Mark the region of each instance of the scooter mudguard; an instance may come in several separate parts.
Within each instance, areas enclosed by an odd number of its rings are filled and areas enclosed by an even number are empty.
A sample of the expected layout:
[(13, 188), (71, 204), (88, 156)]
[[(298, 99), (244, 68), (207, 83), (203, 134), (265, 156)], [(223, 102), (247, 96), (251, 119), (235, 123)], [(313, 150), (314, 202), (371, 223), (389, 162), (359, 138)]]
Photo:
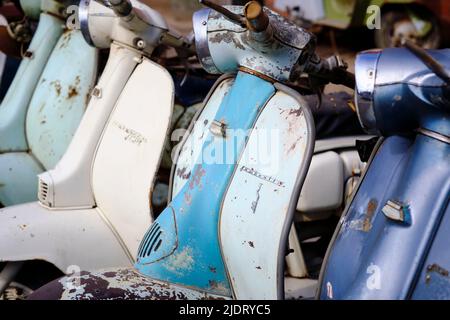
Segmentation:
[[(66, 150), (79, 124), (87, 106), (89, 95), (95, 82), (97, 74), (98, 51), (86, 43), (79, 30), (68, 30), (61, 36), (47, 62), (28, 106), (26, 115), (25, 128), (17, 123), (15, 127), (6, 127), (10, 130), (4, 133), (6, 137), (14, 134), (19, 127), (25, 133), (25, 137), (28, 147), (24, 150), (0, 154), (0, 202), (6, 206), (33, 201), (37, 198), (38, 179), (37, 175), (47, 169), (54, 167)], [(70, 60), (70, 67), (66, 64)], [(5, 137), (1, 136), (0, 140)]]
[[(326, 256), (322, 273), (319, 297), (323, 299), (407, 299), (412, 297), (423, 298), (426, 292), (430, 292), (431, 282), (442, 290), (434, 292), (434, 297), (450, 290), (448, 284), (444, 285), (448, 266), (448, 248), (443, 243), (443, 233), (447, 228), (450, 187), (450, 168), (449, 163), (450, 145), (419, 133), (416, 137), (406, 137), (394, 136), (386, 139), (376, 152), (367, 172), (347, 212), (343, 218)], [(427, 274), (433, 279), (427, 283)], [(447, 240), (449, 233), (444, 233)], [(413, 290), (418, 282), (417, 290)]]
[(22, 61), (15, 77), (0, 107), (0, 153), (11, 152), (26, 152), (28, 148), (27, 140), (25, 134), (25, 124), (28, 107), (42, 73), (47, 63), (48, 59), (63, 31), (63, 21), (60, 19), (51, 15), (43, 13), (41, 14), (38, 26), (28, 50), (33, 55), (30, 57), (25, 57)]
[[(136, 267), (143, 274), (155, 279), (230, 298), (247, 299), (265, 298), (269, 299), (284, 298), (282, 283), (286, 242), (301, 187), (312, 157), (313, 125), (309, 111), (302, 100), (283, 86), (271, 83), (249, 74), (239, 73), (236, 78), (225, 78), (215, 87), (197, 121), (192, 135), (185, 140), (175, 173), (173, 199), (171, 203), (150, 228), (140, 246)], [(266, 248), (274, 246), (275, 256), (266, 257)], [(250, 230), (253, 223), (261, 224), (256, 235)], [(282, 175), (286, 166), (290, 166), (289, 175)], [(266, 150), (267, 143), (279, 150)], [(275, 136), (276, 141), (268, 141)], [(222, 132), (218, 127), (227, 129)], [(243, 190), (249, 190), (243, 196)], [(263, 156), (268, 157), (266, 163)]]
[[(137, 300), (224, 300), (224, 297), (204, 292), (192, 290), (188, 288), (150, 279), (130, 268), (126, 269), (108, 269), (95, 272), (82, 272), (71, 277), (66, 277), (52, 282), (41, 288), (28, 299), (30, 300)], [(92, 289), (95, 288), (95, 294)]]
[(73, 272), (73, 266), (77, 266), (83, 270), (108, 268), (114, 266), (131, 266), (132, 260), (123, 249), (122, 244), (111, 230), (99, 209), (72, 210), (63, 212), (47, 210), (36, 202), (0, 209), (0, 233), (3, 237), (0, 243), (0, 260), (7, 262), (40, 260), (51, 264), (57, 268), (63, 273)]

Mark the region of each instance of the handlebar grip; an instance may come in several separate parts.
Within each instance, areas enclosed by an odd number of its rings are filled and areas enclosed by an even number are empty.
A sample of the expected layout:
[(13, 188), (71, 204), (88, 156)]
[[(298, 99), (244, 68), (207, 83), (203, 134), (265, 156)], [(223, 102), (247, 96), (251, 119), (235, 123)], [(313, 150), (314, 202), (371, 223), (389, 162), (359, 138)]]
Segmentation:
[(268, 15), (264, 11), (263, 6), (257, 1), (248, 2), (244, 8), (244, 14), (247, 22), (247, 26), (249, 30), (256, 32), (262, 32), (266, 31), (269, 25), (269, 19)]

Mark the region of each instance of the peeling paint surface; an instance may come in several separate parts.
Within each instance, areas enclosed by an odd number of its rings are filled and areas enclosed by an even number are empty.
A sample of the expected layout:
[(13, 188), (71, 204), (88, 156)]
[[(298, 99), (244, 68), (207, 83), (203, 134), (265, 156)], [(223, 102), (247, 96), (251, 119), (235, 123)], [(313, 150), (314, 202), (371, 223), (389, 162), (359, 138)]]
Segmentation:
[[(47, 66), (43, 73), (30, 103), (26, 121), (26, 133), (31, 152), (46, 169), (50, 169), (54, 167), (65, 152), (74, 135), (80, 121), (87, 107), (85, 96), (90, 92), (96, 79), (97, 73), (98, 51), (86, 43), (80, 31), (74, 30), (64, 32), (49, 59)], [(70, 66), (66, 62), (70, 60)]]
[(208, 102), (208, 107), (203, 109), (192, 130), (183, 145), (176, 163), (176, 174), (173, 181), (173, 185), (172, 196), (176, 196), (190, 178), (194, 164), (201, 155), (203, 150), (201, 147), (205, 142), (208, 136), (210, 125), (213, 121), (223, 99), (229, 92), (234, 82), (234, 79), (230, 78), (222, 81), (222, 83), (218, 85), (216, 90), (211, 96)]
[[(172, 215), (174, 212), (178, 236), (178, 246), (172, 255), (152, 264), (147, 257), (139, 256), (135, 267), (141, 272), (151, 278), (196, 288), (200, 290), (231, 297), (231, 290), (228, 277), (222, 257), (218, 235), (220, 209), (230, 178), (236, 168), (237, 161), (245, 145), (245, 140), (242, 139), (236, 143), (221, 136), (215, 136), (209, 131), (205, 131), (205, 138), (200, 138), (200, 142), (205, 141), (201, 147), (200, 156), (208, 149), (217, 150), (223, 150), (224, 145), (230, 144), (231, 163), (215, 162), (211, 163), (199, 157), (192, 166), (185, 171), (192, 171), (190, 178), (176, 194), (166, 210), (162, 212), (155, 222), (160, 224), (162, 229), (173, 223)], [(230, 130), (241, 130), (246, 131), (252, 128), (259, 113), (276, 90), (272, 84), (254, 76), (244, 73), (238, 73), (232, 88), (220, 103), (213, 120), (225, 123)], [(211, 99), (205, 108), (208, 110), (209, 103), (215, 100)], [(181, 264), (180, 256), (186, 258)], [(162, 243), (162, 249), (167, 244)], [(221, 90), (220, 85), (216, 90)], [(246, 99), (241, 99), (245, 95)]]
[[(270, 135), (277, 138), (269, 144), (273, 147), (265, 153), (261, 153), (261, 135), (256, 131), (251, 134), (243, 156), (238, 164), (240, 168), (247, 168), (235, 172), (226, 194), (221, 212), (220, 234), (225, 260), (237, 299), (278, 299), (278, 274), (285, 270), (278, 270), (279, 241), (288, 213), (289, 205), (300, 168), (306, 164), (306, 155), (308, 136), (308, 128), (304, 113), (300, 111), (307, 106), (299, 104), (293, 97), (278, 91), (270, 100), (255, 124), (255, 128), (263, 128), (273, 133)], [(294, 146), (287, 157), (286, 149)], [(243, 266), (250, 271), (246, 272), (241, 271)]]
[[(215, 66), (223, 73), (236, 71), (239, 67), (247, 68), (279, 81), (287, 81), (293, 73), (293, 67), (298, 61), (303, 51), (308, 50), (314, 36), (303, 29), (288, 21), (283, 17), (271, 11), (266, 9), (266, 11), (273, 27), (274, 37), (274, 41), (264, 43), (254, 40), (254, 35), (245, 29), (225, 19), (221, 14), (211, 11), (208, 22), (208, 34), (209, 50)], [(238, 14), (242, 14), (242, 7), (238, 6), (228, 6), (228, 8)], [(230, 56), (236, 59), (229, 59)], [(209, 71), (214, 73), (214, 69)], [(205, 57), (206, 60), (211, 57)]]
[(116, 269), (104, 270), (96, 272), (83, 272), (62, 278), (54, 281), (48, 284), (37, 291), (30, 297), (30, 300), (223, 300), (228, 298), (187, 288), (150, 279), (129, 268), (130, 269)]

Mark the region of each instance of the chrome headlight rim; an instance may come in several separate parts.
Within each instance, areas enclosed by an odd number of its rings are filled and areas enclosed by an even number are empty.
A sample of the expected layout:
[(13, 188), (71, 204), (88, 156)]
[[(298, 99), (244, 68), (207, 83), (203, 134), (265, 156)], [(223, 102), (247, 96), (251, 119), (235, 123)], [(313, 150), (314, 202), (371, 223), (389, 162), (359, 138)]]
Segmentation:
[(79, 5), (78, 16), (80, 24), (80, 29), (83, 36), (86, 42), (91, 46), (95, 47), (95, 45), (92, 39), (89, 29), (89, 9), (91, 0), (81, 0)]
[(208, 72), (213, 74), (217, 74), (222, 73), (218, 69), (214, 63), (209, 47), (208, 34), (208, 25), (209, 17), (212, 10), (208, 8), (204, 8), (194, 13), (193, 20), (193, 25), (195, 41), (196, 49), (198, 58), (203, 68)]

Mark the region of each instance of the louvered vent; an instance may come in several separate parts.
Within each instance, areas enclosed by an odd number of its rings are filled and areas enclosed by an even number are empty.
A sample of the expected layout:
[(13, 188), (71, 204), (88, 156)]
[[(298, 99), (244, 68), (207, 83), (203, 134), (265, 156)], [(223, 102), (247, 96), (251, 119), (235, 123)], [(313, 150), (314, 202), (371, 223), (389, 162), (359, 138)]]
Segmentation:
[(140, 247), (139, 246), (138, 256), (141, 258), (145, 258), (149, 257), (152, 253), (156, 253), (161, 246), (162, 242), (162, 237), (163, 231), (160, 226), (157, 222), (155, 222), (145, 235)]
[(38, 195), (39, 193), (39, 200), (44, 203), (47, 201), (48, 194), (49, 190), (48, 184), (44, 182), (44, 181), (40, 179), (39, 182)]

